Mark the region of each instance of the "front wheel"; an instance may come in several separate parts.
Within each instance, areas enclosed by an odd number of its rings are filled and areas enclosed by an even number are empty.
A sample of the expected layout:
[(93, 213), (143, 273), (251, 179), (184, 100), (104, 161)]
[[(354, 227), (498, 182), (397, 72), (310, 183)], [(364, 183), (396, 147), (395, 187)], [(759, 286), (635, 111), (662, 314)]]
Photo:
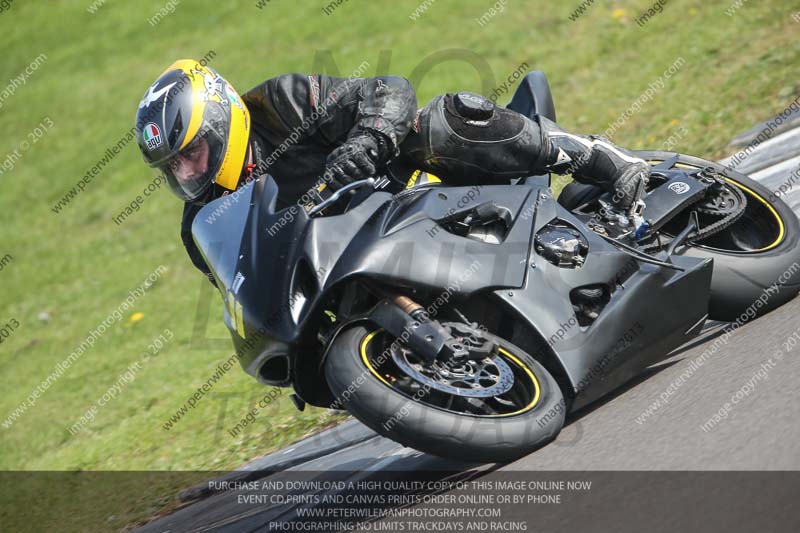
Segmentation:
[(555, 380), (539, 363), (519, 348), (500, 338), (484, 332), (484, 337), (499, 344), (498, 354), (478, 361), (468, 360), (459, 363), (427, 365), (382, 329), (354, 326), (338, 335), (325, 362), (325, 373), (329, 386), (339, 402), (360, 421), (378, 433), (403, 445), (446, 458), (479, 462), (508, 462), (532, 452), (552, 440), (562, 427), (566, 409), (563, 396)]

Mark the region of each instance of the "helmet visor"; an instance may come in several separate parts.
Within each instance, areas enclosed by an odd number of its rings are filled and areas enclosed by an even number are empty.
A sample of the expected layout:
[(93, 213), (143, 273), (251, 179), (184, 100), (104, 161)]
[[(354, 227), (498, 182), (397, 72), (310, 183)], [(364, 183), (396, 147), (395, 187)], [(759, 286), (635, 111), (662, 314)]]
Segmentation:
[(212, 187), (224, 159), (226, 133), (224, 129), (224, 123), (216, 120), (205, 120), (198, 133), (189, 144), (172, 156), (161, 162), (157, 166), (176, 195), (186, 201), (194, 201), (201, 197)]

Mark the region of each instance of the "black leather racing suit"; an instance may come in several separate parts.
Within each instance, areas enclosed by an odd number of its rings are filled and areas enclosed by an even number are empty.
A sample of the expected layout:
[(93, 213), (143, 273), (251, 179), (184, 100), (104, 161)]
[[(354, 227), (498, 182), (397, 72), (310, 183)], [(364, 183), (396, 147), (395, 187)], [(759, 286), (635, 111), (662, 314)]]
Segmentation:
[[(480, 95), (466, 92), (438, 96), (419, 111), (414, 90), (405, 78), (393, 76), (370, 78), (338, 78), (319, 75), (286, 74), (269, 80), (242, 95), (252, 119), (250, 145), (257, 168), (254, 175), (271, 174), (279, 186), (278, 208), (296, 202), (324, 173), (327, 155), (351, 137), (368, 133), (380, 135), (388, 147), (387, 154), (398, 156), (388, 166), (388, 174), (404, 184), (410, 170), (420, 169), (438, 175), (449, 183), (462, 184), (502, 182), (527, 175), (568, 171), (579, 181), (623, 193), (620, 198), (629, 203), (650, 169), (646, 163), (602, 138), (573, 135), (562, 130), (554, 123), (541, 116), (530, 118), (496, 105)], [(201, 206), (187, 203), (184, 209), (181, 234), (183, 242), (194, 264), (214, 281), (191, 237), (191, 223)]]
[[(323, 173), (327, 155), (348, 138), (364, 129), (373, 130), (385, 136), (393, 153), (409, 132), (417, 107), (415, 91), (405, 78), (394, 76), (385, 76), (373, 78), (341, 78), (318, 75), (286, 74), (266, 81), (244, 94), (243, 99), (250, 113), (252, 123), (250, 144), (257, 167), (253, 175), (271, 174), (279, 186), (279, 207), (293, 203), (305, 193)], [(212, 279), (205, 263), (191, 236), (191, 226), (195, 216), (202, 206), (186, 202), (180, 227), (182, 240), (194, 265)]]

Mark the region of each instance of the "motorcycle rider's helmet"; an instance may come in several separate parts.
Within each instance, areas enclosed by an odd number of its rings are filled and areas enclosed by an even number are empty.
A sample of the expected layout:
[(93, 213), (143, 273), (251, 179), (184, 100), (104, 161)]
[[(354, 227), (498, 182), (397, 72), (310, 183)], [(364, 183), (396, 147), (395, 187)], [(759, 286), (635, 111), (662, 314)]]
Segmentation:
[(184, 59), (176, 61), (162, 73), (140, 101), (136, 117), (137, 141), (146, 163), (151, 167), (159, 169), (175, 194), (182, 199), (193, 203), (204, 204), (220, 194), (214, 190), (232, 191), (237, 188), (245, 164), (250, 128), (250, 114), (236, 90), (213, 69), (196, 61)]

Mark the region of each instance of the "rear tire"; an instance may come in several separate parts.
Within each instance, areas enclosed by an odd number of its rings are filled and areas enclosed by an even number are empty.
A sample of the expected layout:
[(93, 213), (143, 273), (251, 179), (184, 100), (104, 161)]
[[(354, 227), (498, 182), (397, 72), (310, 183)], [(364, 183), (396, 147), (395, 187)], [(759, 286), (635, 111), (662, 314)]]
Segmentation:
[[(790, 207), (767, 188), (743, 174), (715, 162), (688, 155), (659, 151), (637, 151), (633, 153), (654, 165), (677, 157), (676, 166), (700, 168), (711, 167), (746, 194), (748, 206), (744, 216), (732, 226), (716, 236), (679, 248), (675, 254), (703, 258), (713, 258), (714, 262), (709, 303), (709, 319), (731, 322), (744, 315), (749, 320), (762, 315), (784, 304), (800, 292), (800, 222)], [(602, 195), (603, 191), (599, 188), (574, 182), (567, 185), (559, 196), (558, 201), (563, 207), (572, 210)], [(723, 242), (734, 238), (751, 245), (749, 250), (727, 250)]]
[(369, 345), (380, 331), (362, 326), (355, 326), (337, 336), (325, 362), (325, 374), (331, 390), (349, 412), (363, 423), (381, 435), (409, 447), (447, 458), (479, 462), (508, 462), (530, 453), (552, 440), (561, 429), (566, 411), (563, 396), (556, 382), (540, 364), (519, 348), (500, 338), (488, 334), (484, 336), (495, 341), (517, 361), (526, 367), (538, 386), (538, 396), (518, 414), (483, 416), (459, 413), (430, 405), (414, 399), (384, 381), (369, 362), (374, 356)]
[[(731, 322), (740, 317), (750, 320), (777, 308), (793, 298), (800, 292), (800, 222), (789, 206), (779, 198), (775, 197), (769, 189), (745, 175), (718, 163), (678, 153), (678, 164), (700, 168), (711, 167), (744, 192), (749, 203), (744, 216), (731, 227), (720, 234), (723, 239), (739, 234), (746, 238), (765, 239), (750, 251), (730, 251), (714, 245), (715, 236), (678, 250), (677, 254), (701, 258), (714, 258), (709, 309), (709, 318)], [(676, 155), (670, 152), (656, 152), (647, 151), (636, 153), (648, 161), (665, 160)]]

